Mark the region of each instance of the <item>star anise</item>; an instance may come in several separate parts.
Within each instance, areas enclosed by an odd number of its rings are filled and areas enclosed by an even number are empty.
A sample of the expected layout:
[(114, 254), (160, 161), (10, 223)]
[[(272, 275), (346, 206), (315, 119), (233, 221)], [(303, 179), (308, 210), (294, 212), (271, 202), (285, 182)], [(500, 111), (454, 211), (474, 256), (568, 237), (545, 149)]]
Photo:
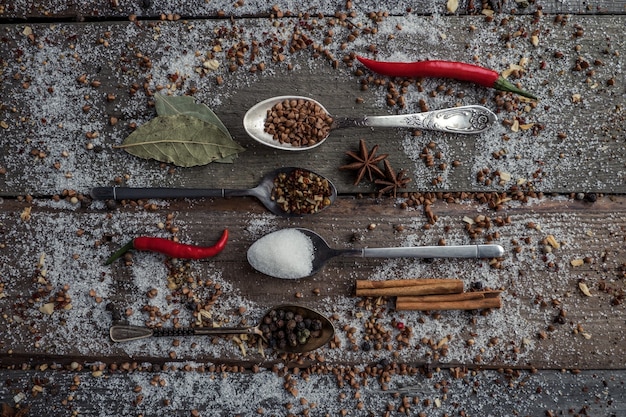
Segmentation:
[(385, 186), (379, 190), (379, 195), (387, 193), (392, 194), (395, 199), (398, 189), (405, 188), (407, 183), (411, 181), (412, 178), (406, 177), (406, 170), (400, 170), (397, 174), (395, 171), (387, 160), (384, 160), (385, 175), (385, 179), (379, 179), (375, 180), (376, 185), (377, 184)]
[(385, 177), (385, 173), (379, 168), (378, 164), (387, 158), (388, 154), (375, 155), (379, 147), (377, 144), (369, 151), (365, 142), (362, 138), (359, 142), (359, 154), (348, 150), (345, 154), (356, 161), (340, 167), (341, 170), (359, 170), (354, 185), (358, 185), (366, 174), (367, 174), (370, 181), (374, 181), (374, 174), (375, 174), (381, 177)]

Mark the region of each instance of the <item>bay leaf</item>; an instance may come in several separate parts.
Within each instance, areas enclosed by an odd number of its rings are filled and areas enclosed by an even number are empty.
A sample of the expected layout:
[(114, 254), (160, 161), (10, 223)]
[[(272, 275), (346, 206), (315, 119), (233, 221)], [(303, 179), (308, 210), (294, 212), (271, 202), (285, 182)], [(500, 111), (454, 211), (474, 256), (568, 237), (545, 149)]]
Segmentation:
[(204, 104), (196, 102), (193, 97), (187, 96), (168, 96), (160, 94), (155, 94), (155, 106), (158, 116), (167, 116), (181, 114), (192, 116), (202, 120), (216, 125), (230, 138), (230, 134), (227, 129), (218, 117), (209, 107)]
[[(193, 97), (187, 96), (170, 96), (158, 94), (155, 97), (155, 106), (158, 116), (168, 116), (181, 114), (191, 116), (212, 124), (216, 125), (226, 136), (232, 140), (232, 138), (228, 130), (216, 114), (207, 106), (201, 103), (197, 103)], [(214, 162), (223, 163), (233, 163), (236, 158), (238, 153), (245, 149), (240, 147), (239, 152), (224, 158), (215, 160)]]
[(207, 164), (216, 160), (230, 157), (237, 154), (242, 148), (227, 135), (216, 125), (186, 114), (177, 114), (165, 116), (159, 116), (142, 125), (129, 135), (119, 147), (140, 158), (151, 159), (184, 167), (189, 167)]

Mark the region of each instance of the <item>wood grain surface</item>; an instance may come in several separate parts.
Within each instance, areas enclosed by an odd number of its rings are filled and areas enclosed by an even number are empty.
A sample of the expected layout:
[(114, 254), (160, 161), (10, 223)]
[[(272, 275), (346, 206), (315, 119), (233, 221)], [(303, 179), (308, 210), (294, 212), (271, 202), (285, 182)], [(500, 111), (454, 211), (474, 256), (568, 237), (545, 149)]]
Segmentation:
[[(0, 402), (4, 416), (220, 415), (489, 416), (623, 415), (626, 411), (624, 322), (626, 207), (624, 127), (624, 4), (615, 1), (473, 2), (398, 2), (391, 4), (316, 1), (304, 6), (281, 0), (271, 4), (254, 1), (186, 3), (159, 1), (54, 2), (46, 5), (23, 0), (0, 5)], [(496, 112), (499, 121), (482, 135), (464, 136), (423, 130), (352, 128), (333, 131), (325, 144), (306, 152), (277, 151), (256, 142), (246, 134), (241, 121), (248, 108), (267, 97), (294, 94), (318, 99), (332, 115), (356, 117), (412, 113), (478, 103)], [(133, 156), (118, 147), (131, 132), (155, 117), (154, 94), (189, 95), (212, 109), (244, 150), (233, 163), (183, 168)], [(253, 270), (246, 257), (249, 246), (269, 232), (293, 226), (314, 230), (336, 249), (497, 244), (504, 248), (504, 256), (496, 259), (395, 259), (336, 256), (312, 277), (294, 280), (272, 278)], [(94, 186), (251, 188), (268, 172), (283, 165), (309, 168), (331, 179), (340, 194), (332, 206), (313, 216), (284, 218), (271, 214), (254, 198), (100, 201), (89, 196)], [(336, 334), (327, 346), (304, 355), (280, 354), (247, 337), (164, 337), (114, 344), (107, 333), (113, 322), (164, 328), (193, 326), (246, 327), (258, 324), (270, 308), (289, 302), (314, 308), (332, 319)], [(356, 297), (357, 280), (461, 279), (465, 292), (499, 290), (502, 307), (478, 311), (396, 311), (394, 297)], [(353, 59), (356, 54), (383, 60), (453, 59), (492, 68), (540, 98), (534, 102), (466, 82), (441, 79), (398, 79), (372, 74)], [(378, 186), (367, 180), (355, 185), (355, 172), (339, 169), (351, 160), (344, 152), (357, 150), (360, 138), (386, 155), (392, 166), (413, 178), (395, 197), (377, 194)], [(110, 254), (135, 237), (149, 234), (198, 245), (212, 245), (227, 228), (230, 241), (220, 255), (203, 261), (184, 261), (135, 250), (110, 265), (103, 264)]]
[[(368, 39), (357, 38), (352, 49), (330, 51), (339, 62), (337, 70), (311, 48), (287, 55), (286, 62), (271, 63), (271, 46), (289, 40), (299, 29), (297, 19), (287, 19), (275, 30), (269, 20), (244, 19), (235, 21), (208, 20), (143, 23), (119, 22), (85, 24), (29, 25), (37, 40), (29, 42), (22, 26), (5, 26), (6, 41), (0, 44), (3, 56), (14, 56), (3, 80), (5, 137), (0, 164), (7, 172), (0, 176), (0, 192), (4, 195), (52, 195), (69, 188), (88, 195), (91, 186), (110, 185), (117, 178), (126, 178), (127, 185), (246, 188), (254, 186), (267, 171), (286, 164), (312, 169), (334, 181), (340, 193), (372, 192), (377, 188), (365, 181), (355, 187), (353, 173), (338, 169), (349, 161), (344, 152), (358, 149), (358, 139), (365, 139), (370, 147), (377, 143), (396, 169), (406, 169), (412, 179), (407, 190), (458, 191), (504, 191), (514, 188), (563, 193), (576, 192), (624, 193), (624, 183), (621, 173), (626, 162), (619, 137), (623, 134), (623, 87), (618, 69), (624, 67), (623, 39), (605, 35), (620, 32), (625, 24), (621, 16), (570, 16), (565, 25), (553, 23), (549, 16), (534, 26), (530, 17), (520, 17), (520, 24), (540, 32), (540, 46), (534, 48), (528, 39), (516, 38), (508, 42), (502, 40), (514, 35), (515, 23), (495, 25), (479, 17), (442, 17), (442, 24), (420, 16), (404, 18), (387, 17), (385, 26), (425, 26), (418, 31), (396, 30), (391, 40), (375, 37), (379, 57), (413, 56), (417, 59), (448, 59), (480, 63), (501, 71), (524, 60), (528, 62), (522, 86), (541, 97), (535, 107), (523, 102), (503, 106), (494, 91), (460, 82), (430, 79), (407, 86), (405, 109), (383, 104), (387, 87), (372, 85), (362, 92), (359, 77), (353, 75), (355, 64), (344, 65), (342, 57), (352, 53), (367, 54)], [(406, 129), (378, 129), (356, 128), (335, 131), (324, 145), (305, 152), (280, 151), (260, 145), (245, 134), (242, 123), (244, 112), (257, 102), (275, 95), (306, 95), (321, 101), (334, 116), (358, 116), (421, 112), (420, 99), (430, 110), (484, 102), (498, 113), (499, 123), (483, 135), (455, 135), (421, 130), (416, 137)], [(132, 131), (128, 125), (141, 125), (154, 117), (150, 96), (159, 90), (161, 94), (195, 91), (195, 98), (213, 109), (245, 150), (235, 164), (211, 164), (182, 170), (138, 159), (115, 147)], [(231, 34), (235, 40), (214, 39), (223, 49), (234, 47), (267, 30), (272, 41), (236, 71), (230, 72), (226, 52), (216, 54), (221, 66), (217, 72), (198, 77), (210, 41), (197, 36), (222, 30)], [(313, 42), (323, 43), (323, 29), (329, 25), (329, 18), (303, 33)], [(507, 55), (508, 62), (496, 59), (503, 45), (523, 49), (524, 54)], [(502, 183), (498, 176), (478, 182), (478, 172), (509, 173), (511, 179)], [(419, 155), (431, 142), (435, 165), (429, 167)], [(40, 37), (54, 48), (50, 58), (39, 53)], [(350, 25), (333, 27), (338, 40), (349, 35)], [(142, 63), (144, 59), (164, 71), (151, 75)], [(267, 70), (251, 73), (250, 67), (265, 61)], [(72, 124), (62, 122), (66, 108), (73, 115)], [(439, 50), (432, 48), (439, 38), (446, 39)], [(515, 121), (529, 129), (510, 130)], [(581, 27), (585, 35), (577, 37), (571, 33)], [(196, 40), (186, 38), (187, 31), (193, 31)], [(127, 43), (128, 32), (138, 41)], [(572, 70), (582, 62), (586, 70)], [(162, 48), (165, 39), (173, 47)], [(77, 80), (85, 73), (85, 84)], [(451, 94), (436, 93), (442, 88)], [(415, 36), (425, 38), (416, 44)], [(170, 82), (173, 73), (179, 80)]]

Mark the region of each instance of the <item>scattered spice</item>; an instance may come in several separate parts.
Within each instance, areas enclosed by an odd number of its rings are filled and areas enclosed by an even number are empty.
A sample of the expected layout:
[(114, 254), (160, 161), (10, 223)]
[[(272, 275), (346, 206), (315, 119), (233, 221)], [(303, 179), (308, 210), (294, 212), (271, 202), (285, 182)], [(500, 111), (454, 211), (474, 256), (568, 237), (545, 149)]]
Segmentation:
[(295, 169), (287, 173), (279, 173), (274, 180), (274, 187), (271, 193), (271, 199), (276, 202), (281, 209), (287, 213), (300, 214), (308, 214), (315, 213), (328, 206), (332, 203), (331, 198), (333, 193), (331, 185), (329, 181), (310, 171), (301, 169)]
[(593, 296), (592, 295), (586, 283), (582, 281), (581, 280), (578, 284), (578, 286), (580, 290), (585, 296), (589, 297)]
[(29, 406), (21, 406), (21, 407), (17, 405), (13, 407), (6, 403), (1, 403), (1, 417), (25, 417), (29, 414), (30, 408)]
[(272, 135), (274, 139), (284, 144), (290, 144), (297, 147), (309, 147), (317, 144), (328, 136), (333, 122), (332, 117), (321, 107), (313, 101), (304, 99), (293, 99), (280, 102), (275, 105), (268, 111), (264, 126), (264, 131)]

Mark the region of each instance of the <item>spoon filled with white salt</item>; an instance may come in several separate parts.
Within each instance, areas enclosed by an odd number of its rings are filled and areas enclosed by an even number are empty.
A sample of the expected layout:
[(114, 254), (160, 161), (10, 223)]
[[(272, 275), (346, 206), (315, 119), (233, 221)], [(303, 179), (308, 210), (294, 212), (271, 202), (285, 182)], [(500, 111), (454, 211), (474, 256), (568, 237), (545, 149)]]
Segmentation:
[(250, 246), (247, 253), (248, 262), (257, 271), (276, 278), (289, 279), (297, 279), (311, 276), (318, 272), (330, 259), (338, 256), (361, 257), (392, 258), (494, 258), (503, 256), (504, 250), (502, 246), (493, 244), (485, 244), (450, 246), (430, 246), (352, 249), (332, 249), (321, 236), (310, 230), (302, 228), (286, 228), (268, 234), (259, 239)]

